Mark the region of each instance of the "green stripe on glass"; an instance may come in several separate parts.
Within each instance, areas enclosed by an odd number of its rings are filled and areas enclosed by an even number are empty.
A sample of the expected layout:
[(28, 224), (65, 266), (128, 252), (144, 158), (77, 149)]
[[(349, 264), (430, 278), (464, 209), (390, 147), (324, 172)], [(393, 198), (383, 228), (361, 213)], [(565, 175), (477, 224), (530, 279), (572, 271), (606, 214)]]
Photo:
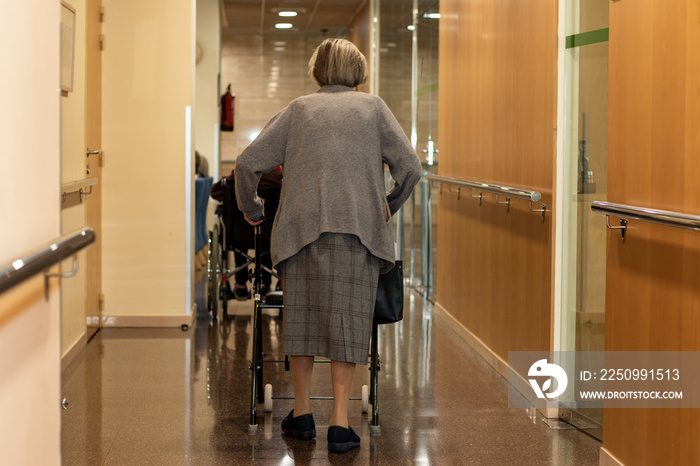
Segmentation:
[(417, 90), (417, 95), (419, 96), (427, 94), (434, 92), (438, 90), (438, 83), (434, 83), (434, 84), (426, 86)]
[(566, 49), (571, 48), (594, 44), (609, 41), (609, 28), (602, 29), (571, 35), (566, 37)]

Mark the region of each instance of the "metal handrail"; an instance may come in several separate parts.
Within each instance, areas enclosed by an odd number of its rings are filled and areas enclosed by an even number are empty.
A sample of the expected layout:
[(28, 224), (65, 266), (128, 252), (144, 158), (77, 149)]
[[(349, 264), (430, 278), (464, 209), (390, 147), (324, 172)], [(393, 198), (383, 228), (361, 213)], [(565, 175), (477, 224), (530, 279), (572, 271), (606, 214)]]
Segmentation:
[[(537, 210), (532, 209), (532, 202), (538, 202), (542, 197), (540, 192), (505, 186), (497, 185), (460, 179), (438, 175), (430, 174), (424, 177), (430, 181), (439, 183), (457, 186), (458, 200), (460, 195), (460, 187), (468, 188), (470, 197), (478, 198), (481, 206), (482, 192), (492, 193), (496, 194), (496, 203), (507, 205), (507, 211), (509, 211), (510, 197), (524, 199), (530, 202), (530, 211), (542, 213), (543, 223), (546, 209), (546, 204), (541, 204), (541, 209)], [(500, 202), (497, 196), (504, 196), (507, 202)], [(478, 191), (480, 195), (476, 196), (471, 195), (472, 190)]]
[[(62, 184), (62, 202), (65, 202), (67, 194), (75, 192), (79, 192), (80, 196), (80, 201), (82, 202), (82, 195), (88, 195), (92, 193), (92, 186), (97, 185), (99, 180), (95, 177), (93, 177)], [(83, 190), (88, 187), (91, 189), (88, 192)]]
[(91, 227), (86, 227), (41, 247), (26, 255), (13, 261), (0, 269), (0, 293), (4, 292), (27, 279), (46, 270), (94, 242), (95, 234)]
[(541, 193), (537, 191), (532, 191), (516, 188), (471, 181), (431, 174), (425, 177), (429, 180), (468, 188), (480, 191), (489, 192), (508, 197), (513, 197), (520, 198), (535, 202), (541, 200)]
[(88, 178), (62, 184), (62, 190), (64, 194), (80, 191), (82, 189), (86, 187), (93, 186), (98, 184), (98, 178), (92, 177), (93, 178)]
[[(670, 211), (632, 206), (601, 201), (592, 201), (591, 208), (593, 212), (606, 215), (606, 222), (609, 229), (620, 229), (622, 234), (622, 240), (624, 243), (627, 224), (627, 219), (638, 220), (661, 225), (693, 230), (700, 231), (700, 216), (693, 215)], [(621, 218), (620, 227), (612, 227), (609, 223), (609, 217), (610, 215)]]

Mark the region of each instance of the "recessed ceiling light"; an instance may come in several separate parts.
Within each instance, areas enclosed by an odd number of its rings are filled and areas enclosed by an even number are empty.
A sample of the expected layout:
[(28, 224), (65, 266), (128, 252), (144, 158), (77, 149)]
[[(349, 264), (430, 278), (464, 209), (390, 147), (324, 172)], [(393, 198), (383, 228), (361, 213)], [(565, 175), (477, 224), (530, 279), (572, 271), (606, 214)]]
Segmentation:
[(415, 30), (415, 26), (414, 25), (410, 25), (406, 27), (408, 28), (407, 29), (412, 31)]
[(295, 17), (297, 16), (297, 12), (295, 11), (281, 11), (277, 14), (281, 17)]
[(290, 23), (277, 23), (276, 25), (275, 23), (275, 28), (282, 29), (289, 29), (293, 27), (294, 26)]
[(440, 17), (440, 13), (424, 13), (423, 17), (425, 18), (434, 19), (439, 19)]

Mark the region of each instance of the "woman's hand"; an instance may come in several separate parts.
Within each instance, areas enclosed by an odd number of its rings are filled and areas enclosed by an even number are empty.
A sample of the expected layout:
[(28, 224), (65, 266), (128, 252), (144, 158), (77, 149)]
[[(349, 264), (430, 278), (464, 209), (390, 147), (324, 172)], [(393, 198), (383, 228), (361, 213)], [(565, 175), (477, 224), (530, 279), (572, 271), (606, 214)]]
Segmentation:
[(257, 221), (249, 220), (251, 219), (246, 218), (246, 220), (250, 225), (255, 226), (259, 225), (263, 223), (263, 218)]

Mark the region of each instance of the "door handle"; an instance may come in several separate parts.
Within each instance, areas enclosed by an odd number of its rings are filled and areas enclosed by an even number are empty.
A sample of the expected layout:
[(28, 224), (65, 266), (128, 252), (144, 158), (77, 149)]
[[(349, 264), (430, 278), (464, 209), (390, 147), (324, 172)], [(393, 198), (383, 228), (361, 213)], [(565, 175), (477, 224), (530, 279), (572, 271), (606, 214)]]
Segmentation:
[(99, 150), (90, 150), (88, 147), (87, 149), (87, 157), (89, 157), (91, 155), (97, 155), (101, 153), (101, 151)]

